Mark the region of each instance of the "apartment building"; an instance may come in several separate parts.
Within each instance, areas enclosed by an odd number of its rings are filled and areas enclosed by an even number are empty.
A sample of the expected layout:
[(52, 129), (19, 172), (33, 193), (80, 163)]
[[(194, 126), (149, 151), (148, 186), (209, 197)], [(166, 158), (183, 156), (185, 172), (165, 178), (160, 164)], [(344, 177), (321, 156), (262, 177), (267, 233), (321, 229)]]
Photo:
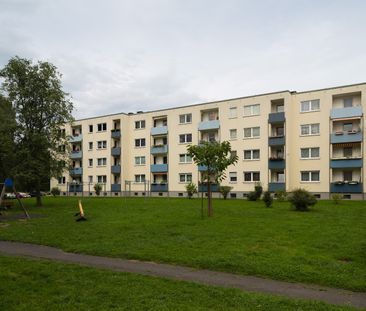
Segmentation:
[[(64, 128), (70, 137), (70, 154), (71, 168), (58, 178), (51, 180), (51, 187), (59, 187), (63, 195), (95, 195), (94, 184), (99, 183), (103, 185), (102, 195), (120, 196), (124, 195), (141, 196), (185, 196), (185, 186), (190, 182), (197, 184), (202, 192), (206, 191), (205, 185), (200, 183), (202, 173), (205, 168), (196, 166), (187, 154), (187, 146), (202, 141), (229, 141), (240, 160), (227, 169), (227, 179), (221, 184), (233, 187), (229, 198), (245, 198), (248, 192), (252, 191), (256, 182), (261, 182), (264, 188), (274, 192), (281, 190), (290, 191), (295, 188), (304, 188), (321, 198), (329, 198), (332, 193), (342, 193), (345, 198), (363, 199), (365, 192), (364, 153), (364, 120), (363, 111), (366, 107), (366, 83), (302, 92), (284, 91), (147, 112), (123, 113), (78, 120)], [(212, 190), (217, 191), (218, 186), (214, 185)]]

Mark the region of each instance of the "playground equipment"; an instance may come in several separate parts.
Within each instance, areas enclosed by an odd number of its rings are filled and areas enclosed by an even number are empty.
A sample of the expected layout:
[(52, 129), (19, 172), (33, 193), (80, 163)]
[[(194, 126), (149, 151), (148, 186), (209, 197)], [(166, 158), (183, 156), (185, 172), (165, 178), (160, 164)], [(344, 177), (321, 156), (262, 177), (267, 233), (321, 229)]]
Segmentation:
[(5, 196), (6, 187), (7, 188), (13, 189), (12, 190), (14, 194), (15, 192), (15, 196), (18, 202), (22, 208), (25, 215), (27, 219), (30, 219), (30, 217), (26, 209), (20, 199), (20, 197), (17, 192), (13, 181), (11, 178), (7, 178), (4, 182), (5, 183), (0, 183), (3, 187), (2, 188), (0, 196), (0, 207), (2, 203)]

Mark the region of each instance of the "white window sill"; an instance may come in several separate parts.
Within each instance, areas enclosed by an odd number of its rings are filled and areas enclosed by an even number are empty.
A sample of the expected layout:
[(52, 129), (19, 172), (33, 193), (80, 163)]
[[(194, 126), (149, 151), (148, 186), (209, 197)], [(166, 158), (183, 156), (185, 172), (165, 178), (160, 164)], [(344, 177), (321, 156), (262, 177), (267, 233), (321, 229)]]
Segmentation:
[(300, 181), (300, 183), (308, 184), (309, 183), (320, 183), (320, 181)]
[(320, 133), (316, 134), (301, 134), (298, 136), (302, 137), (315, 136), (320, 136)]
[(192, 162), (179, 162), (179, 164), (184, 164), (182, 165), (187, 164), (192, 164)]
[(304, 114), (309, 113), (316, 112), (320, 112), (320, 109), (315, 110), (303, 111), (300, 111), (300, 113), (306, 113)]
[(311, 158), (300, 158), (300, 160), (320, 160), (320, 157), (313, 157)]
[(260, 159), (243, 159), (243, 161), (260, 161)]
[(178, 125), (181, 125), (192, 124), (192, 122), (187, 122), (183, 123), (178, 123)]
[(258, 137), (244, 137), (243, 140), (252, 139), (260, 139), (260, 136), (256, 136)]
[(256, 114), (254, 115), (243, 115), (243, 118), (248, 118), (253, 117), (260, 116), (260, 114)]

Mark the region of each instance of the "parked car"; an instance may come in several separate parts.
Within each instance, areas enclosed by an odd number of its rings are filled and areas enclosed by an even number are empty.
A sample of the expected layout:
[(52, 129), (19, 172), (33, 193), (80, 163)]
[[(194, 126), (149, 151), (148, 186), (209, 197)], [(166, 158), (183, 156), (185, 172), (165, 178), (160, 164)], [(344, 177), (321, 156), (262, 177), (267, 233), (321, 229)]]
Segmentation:
[(4, 198), (7, 199), (15, 199), (16, 197), (15, 193), (5, 193)]
[(17, 192), (17, 196), (20, 198), (29, 198), (32, 196), (30, 194), (22, 192)]

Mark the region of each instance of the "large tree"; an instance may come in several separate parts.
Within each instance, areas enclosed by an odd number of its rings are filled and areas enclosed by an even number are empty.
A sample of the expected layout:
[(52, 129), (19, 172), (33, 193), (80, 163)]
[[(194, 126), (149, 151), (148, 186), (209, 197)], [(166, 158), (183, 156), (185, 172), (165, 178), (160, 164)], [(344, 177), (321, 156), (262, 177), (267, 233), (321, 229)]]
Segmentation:
[(73, 105), (68, 94), (63, 91), (61, 83), (61, 75), (53, 64), (41, 61), (34, 63), (30, 60), (17, 57), (13, 57), (0, 72), (0, 76), (3, 80), (0, 91), (10, 100), (14, 111), (16, 119), (15, 141), (17, 162), (14, 168), (14, 177), (25, 189), (37, 191), (37, 205), (42, 205), (40, 193), (42, 181), (59, 176), (65, 166), (66, 157), (61, 155), (57, 152), (60, 145), (68, 143), (60, 130), (65, 124), (72, 121), (72, 114)]
[(231, 146), (229, 142), (225, 141), (221, 143), (217, 142), (203, 142), (198, 145), (191, 145), (187, 147), (188, 153), (192, 158), (195, 163), (199, 166), (204, 166), (206, 171), (203, 171), (203, 180), (207, 185), (208, 207), (208, 214), (209, 218), (213, 214), (212, 207), (212, 198), (211, 183), (214, 182), (218, 183), (226, 178), (225, 171), (229, 165), (235, 164), (238, 160), (237, 155), (232, 153)]

